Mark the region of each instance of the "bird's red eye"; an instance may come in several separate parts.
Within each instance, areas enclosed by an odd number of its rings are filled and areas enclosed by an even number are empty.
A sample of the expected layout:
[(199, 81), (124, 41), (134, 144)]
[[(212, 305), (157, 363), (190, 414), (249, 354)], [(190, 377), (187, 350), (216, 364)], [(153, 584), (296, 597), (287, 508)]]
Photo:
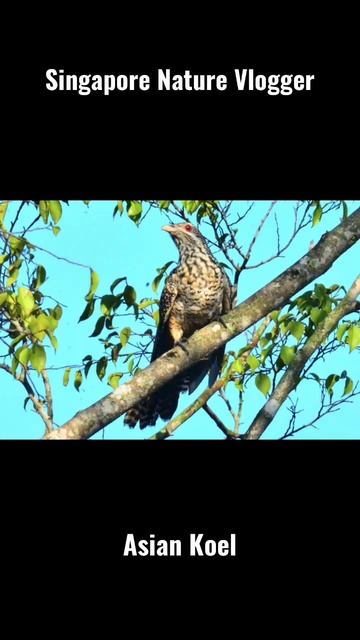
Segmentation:
[(187, 224), (185, 225), (185, 229), (187, 232), (191, 232), (193, 229), (192, 225), (191, 224)]

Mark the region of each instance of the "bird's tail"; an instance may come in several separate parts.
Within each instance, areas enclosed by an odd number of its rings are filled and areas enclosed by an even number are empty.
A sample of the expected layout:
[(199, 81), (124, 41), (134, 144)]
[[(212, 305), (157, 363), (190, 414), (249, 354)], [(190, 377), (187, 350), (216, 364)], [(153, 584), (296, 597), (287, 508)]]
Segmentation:
[(139, 422), (140, 430), (146, 427), (155, 425), (159, 416), (164, 420), (169, 420), (175, 412), (178, 404), (180, 392), (186, 389), (181, 385), (179, 380), (174, 380), (162, 387), (160, 391), (145, 399), (140, 403), (129, 410), (126, 414), (123, 423), (132, 428)]
[(139, 404), (130, 409), (126, 414), (124, 420), (124, 424), (128, 425), (130, 428), (134, 428), (139, 421), (141, 430), (147, 426), (155, 425), (158, 415), (155, 409), (154, 401), (157, 399), (153, 398), (150, 398), (145, 400), (144, 400)]
[(158, 391), (150, 397), (143, 399), (140, 403), (129, 410), (125, 416), (124, 423), (133, 429), (139, 421), (140, 430), (148, 426), (154, 426), (159, 417), (164, 420), (170, 420), (177, 409), (180, 393), (188, 391), (190, 395), (199, 385), (209, 371), (209, 386), (212, 386), (218, 376), (224, 353), (224, 348), (222, 347), (215, 353), (211, 359), (197, 363), (183, 373), (166, 384)]

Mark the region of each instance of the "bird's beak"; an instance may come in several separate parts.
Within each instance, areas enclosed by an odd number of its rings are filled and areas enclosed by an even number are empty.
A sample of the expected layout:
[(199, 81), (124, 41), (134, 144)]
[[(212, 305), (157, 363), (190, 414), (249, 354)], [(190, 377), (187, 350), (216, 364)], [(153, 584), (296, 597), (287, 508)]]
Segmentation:
[(165, 225), (167, 226), (163, 226), (162, 229), (163, 230), (171, 234), (172, 235), (176, 234), (176, 231), (175, 227), (170, 225)]

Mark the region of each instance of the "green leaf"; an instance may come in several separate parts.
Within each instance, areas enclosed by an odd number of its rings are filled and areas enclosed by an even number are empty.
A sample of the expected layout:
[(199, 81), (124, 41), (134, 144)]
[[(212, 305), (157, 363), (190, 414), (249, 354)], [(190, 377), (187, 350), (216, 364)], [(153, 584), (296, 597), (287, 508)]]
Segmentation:
[(114, 292), (114, 290), (119, 283), (127, 279), (125, 278), (127, 277), (119, 277), (121, 278), (117, 278), (112, 284), (110, 288), (111, 293), (113, 294)]
[(49, 317), (43, 313), (42, 313), (37, 316), (31, 316), (27, 324), (34, 338), (41, 341), (45, 338), (46, 334), (46, 330), (51, 329), (49, 319)]
[(132, 373), (134, 368), (134, 359), (133, 357), (129, 359), (128, 364), (128, 369), (129, 373)]
[(100, 281), (99, 275), (93, 270), (91, 268), (90, 273), (91, 279), (89, 292), (88, 293), (85, 297), (86, 302), (87, 301), (91, 301), (92, 300), (97, 289)]
[(122, 329), (120, 333), (120, 340), (122, 347), (125, 347), (127, 343), (132, 332), (131, 328), (127, 327), (126, 327)]
[(321, 380), (318, 374), (312, 373), (312, 372), (308, 375), (310, 375), (314, 378), (313, 379), (317, 381), (317, 383), (321, 385)]
[(346, 377), (345, 382), (343, 394), (342, 394), (343, 396), (351, 393), (353, 389), (353, 382), (351, 378), (350, 377)]
[(314, 288), (314, 292), (317, 299), (318, 298), (321, 303), (322, 303), (327, 296), (327, 291), (326, 287), (322, 284), (320, 283), (316, 283)]
[(295, 347), (282, 346), (280, 353), (280, 357), (283, 362), (285, 365), (289, 365), (291, 363), (295, 356)]
[(18, 255), (22, 253), (24, 247), (27, 243), (25, 239), (13, 236), (10, 236), (9, 243), (11, 250), (11, 252)]
[(15, 357), (25, 369), (26, 365), (27, 366), (31, 353), (30, 349), (27, 345), (23, 345), (14, 353)]
[(136, 299), (136, 293), (135, 289), (131, 286), (127, 285), (125, 288), (124, 293), (124, 298), (125, 302), (127, 305), (129, 307), (135, 303)]
[(139, 310), (142, 310), (156, 303), (155, 302), (153, 299), (150, 299), (146, 298), (148, 299), (143, 299), (138, 306)]
[(354, 350), (356, 347), (360, 345), (360, 326), (355, 325), (351, 325), (348, 331), (348, 343), (350, 348), (350, 352)]
[(105, 321), (105, 316), (101, 316), (97, 321), (93, 332), (90, 336), (91, 337), (95, 337), (99, 335), (102, 331), (104, 327)]
[(280, 311), (281, 310), (277, 310), (272, 312), (271, 312), (270, 316), (273, 321), (276, 322), (277, 322), (279, 317)]
[(97, 363), (96, 368), (96, 372), (99, 379), (101, 380), (104, 378), (106, 371), (108, 361), (107, 361), (106, 357), (102, 357)]
[(34, 309), (35, 303), (33, 295), (29, 289), (22, 287), (20, 287), (18, 293), (17, 297), (17, 301), (21, 308), (23, 318), (28, 317)]
[(260, 363), (258, 359), (254, 356), (251, 353), (247, 358), (247, 360), (246, 361), (252, 371), (254, 371), (259, 367)]
[(85, 376), (87, 379), (88, 374), (90, 369), (93, 364), (93, 360), (91, 359), (85, 364), (84, 371)]
[(52, 334), (54, 333), (47, 332), (49, 338), (52, 345), (54, 349), (54, 351), (56, 351), (58, 347), (58, 341), (55, 335)]
[(8, 293), (7, 292), (4, 292), (0, 293), (0, 307), (2, 307), (6, 302), (8, 297)]
[(94, 310), (95, 304), (95, 300), (93, 299), (89, 302), (88, 302), (85, 308), (78, 321), (79, 322), (83, 321), (89, 318), (92, 314)]
[(0, 266), (2, 266), (5, 262), (9, 260), (10, 256), (10, 254), (2, 254), (4, 255), (0, 255)]
[(56, 305), (51, 311), (52, 316), (57, 320), (60, 320), (62, 316), (63, 312), (62, 308), (60, 305)]
[(60, 233), (61, 229), (59, 226), (53, 226), (52, 229), (53, 234), (56, 236)]
[(105, 323), (106, 328), (108, 329), (112, 329), (114, 328), (112, 323), (113, 317), (114, 316), (106, 316)]
[(255, 379), (255, 383), (260, 392), (266, 397), (269, 392), (271, 386), (271, 382), (269, 376), (265, 374), (261, 373), (258, 373)]
[(190, 214), (194, 213), (196, 210), (200, 205), (200, 201), (183, 201), (183, 203), (187, 212)]
[(261, 338), (259, 342), (259, 346), (263, 349), (268, 343), (271, 338), (265, 335), (265, 336)]
[(347, 218), (348, 214), (348, 206), (346, 202), (344, 201), (342, 201), (343, 211), (343, 218)]
[(75, 388), (78, 392), (79, 390), (83, 380), (83, 378), (81, 370), (77, 370), (75, 374), (74, 385)]
[(274, 349), (275, 345), (276, 344), (272, 343), (265, 349), (261, 352), (261, 361), (263, 365), (270, 354), (271, 354)]
[(168, 268), (172, 263), (173, 265), (173, 261), (169, 261), (162, 267), (157, 269), (158, 273), (158, 274), (155, 278), (152, 283), (152, 288), (155, 293), (157, 292), (158, 287)]
[(93, 363), (93, 360), (91, 355), (88, 355), (83, 358), (83, 362), (86, 363), (84, 369), (84, 373), (86, 378), (87, 378), (89, 371)]
[(68, 385), (71, 371), (71, 368), (69, 367), (65, 369), (63, 377), (63, 385), (66, 387)]
[(56, 225), (60, 219), (62, 215), (62, 206), (60, 202), (61, 201), (48, 201), (49, 212), (54, 223)]
[(165, 210), (167, 211), (169, 207), (170, 203), (170, 201), (159, 201), (159, 205), (161, 210)]
[(129, 217), (134, 223), (138, 225), (140, 221), (142, 212), (142, 206), (141, 202), (137, 201), (130, 201), (128, 204), (127, 212)]
[(333, 394), (333, 388), (336, 383), (341, 378), (336, 374), (332, 374), (327, 377), (325, 384), (326, 389), (329, 395), (332, 396)]
[(17, 269), (13, 270), (6, 283), (9, 288), (17, 279), (20, 273), (20, 269)]
[(111, 313), (112, 308), (115, 301), (116, 301), (116, 297), (113, 295), (106, 295), (101, 298), (101, 306), (100, 304), (101, 311), (105, 316), (109, 316)]
[(49, 205), (48, 201), (42, 200), (40, 200), (39, 203), (39, 211), (42, 218), (45, 223), (47, 224), (49, 215)]
[(11, 365), (11, 371), (14, 376), (15, 376), (17, 367), (18, 367), (18, 361), (16, 357), (13, 357)]
[(119, 353), (121, 349), (121, 344), (119, 343), (112, 348), (111, 353), (111, 357), (113, 364), (116, 364), (117, 361), (119, 356)]
[(13, 351), (16, 345), (26, 337), (27, 336), (23, 333), (21, 333), (15, 337), (12, 341), (9, 348), (9, 351)]
[(124, 208), (123, 205), (123, 201), (118, 201), (113, 211), (113, 219), (118, 214), (121, 216), (123, 212)]
[(30, 361), (35, 370), (39, 373), (45, 368), (46, 364), (46, 353), (43, 345), (33, 344), (30, 350)]
[(162, 273), (160, 274), (158, 274), (154, 279), (151, 286), (152, 286), (152, 290), (156, 293), (160, 283), (162, 279), (164, 274)]
[(8, 202), (5, 202), (0, 204), (0, 226), (1, 226), (4, 220), (5, 216), (8, 206)]
[(291, 334), (296, 338), (297, 342), (299, 342), (304, 334), (305, 328), (304, 324), (300, 322), (294, 321), (292, 321), (289, 325), (289, 329)]
[(35, 289), (37, 289), (45, 282), (46, 276), (46, 272), (45, 268), (41, 265), (37, 266), (36, 275)]
[(318, 307), (315, 307), (311, 309), (310, 316), (314, 324), (317, 325), (321, 323), (326, 317), (327, 316), (327, 312), (325, 310)]
[(227, 376), (229, 376), (233, 373), (243, 373), (244, 371), (244, 364), (241, 358), (239, 358), (234, 361), (230, 366), (227, 373)]
[(336, 338), (340, 341), (342, 341), (342, 339), (345, 333), (349, 327), (350, 325), (350, 323), (343, 323), (339, 325), (336, 335)]
[(158, 326), (159, 325), (160, 317), (159, 313), (159, 309), (158, 309), (154, 311), (152, 315), (156, 325)]
[(123, 375), (123, 373), (112, 373), (108, 378), (108, 384), (115, 390), (119, 385), (119, 381), (120, 379)]
[(52, 332), (56, 329), (58, 325), (58, 322), (51, 313), (48, 317), (47, 315), (48, 321), (49, 331)]
[(317, 225), (320, 221), (322, 217), (323, 213), (323, 210), (319, 202), (317, 205), (313, 214), (313, 218), (312, 225), (313, 227)]

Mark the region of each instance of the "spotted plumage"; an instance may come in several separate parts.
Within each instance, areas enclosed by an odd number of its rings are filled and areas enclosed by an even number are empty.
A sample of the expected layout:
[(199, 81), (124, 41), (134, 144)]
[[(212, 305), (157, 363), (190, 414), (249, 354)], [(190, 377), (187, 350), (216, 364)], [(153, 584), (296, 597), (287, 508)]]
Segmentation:
[[(155, 360), (178, 343), (190, 337), (196, 330), (200, 329), (229, 311), (232, 307), (233, 293), (229, 279), (210, 251), (204, 237), (190, 222), (163, 227), (171, 236), (179, 251), (179, 263), (166, 280), (160, 301), (159, 320), (151, 361)], [(177, 407), (180, 392), (184, 391), (193, 392), (209, 371), (209, 386), (214, 383), (221, 367), (224, 351), (223, 346), (208, 359), (195, 364), (166, 384), (157, 392), (144, 400), (125, 415), (125, 423), (132, 427), (139, 421), (141, 428), (155, 424), (158, 417), (167, 420), (171, 418)]]

